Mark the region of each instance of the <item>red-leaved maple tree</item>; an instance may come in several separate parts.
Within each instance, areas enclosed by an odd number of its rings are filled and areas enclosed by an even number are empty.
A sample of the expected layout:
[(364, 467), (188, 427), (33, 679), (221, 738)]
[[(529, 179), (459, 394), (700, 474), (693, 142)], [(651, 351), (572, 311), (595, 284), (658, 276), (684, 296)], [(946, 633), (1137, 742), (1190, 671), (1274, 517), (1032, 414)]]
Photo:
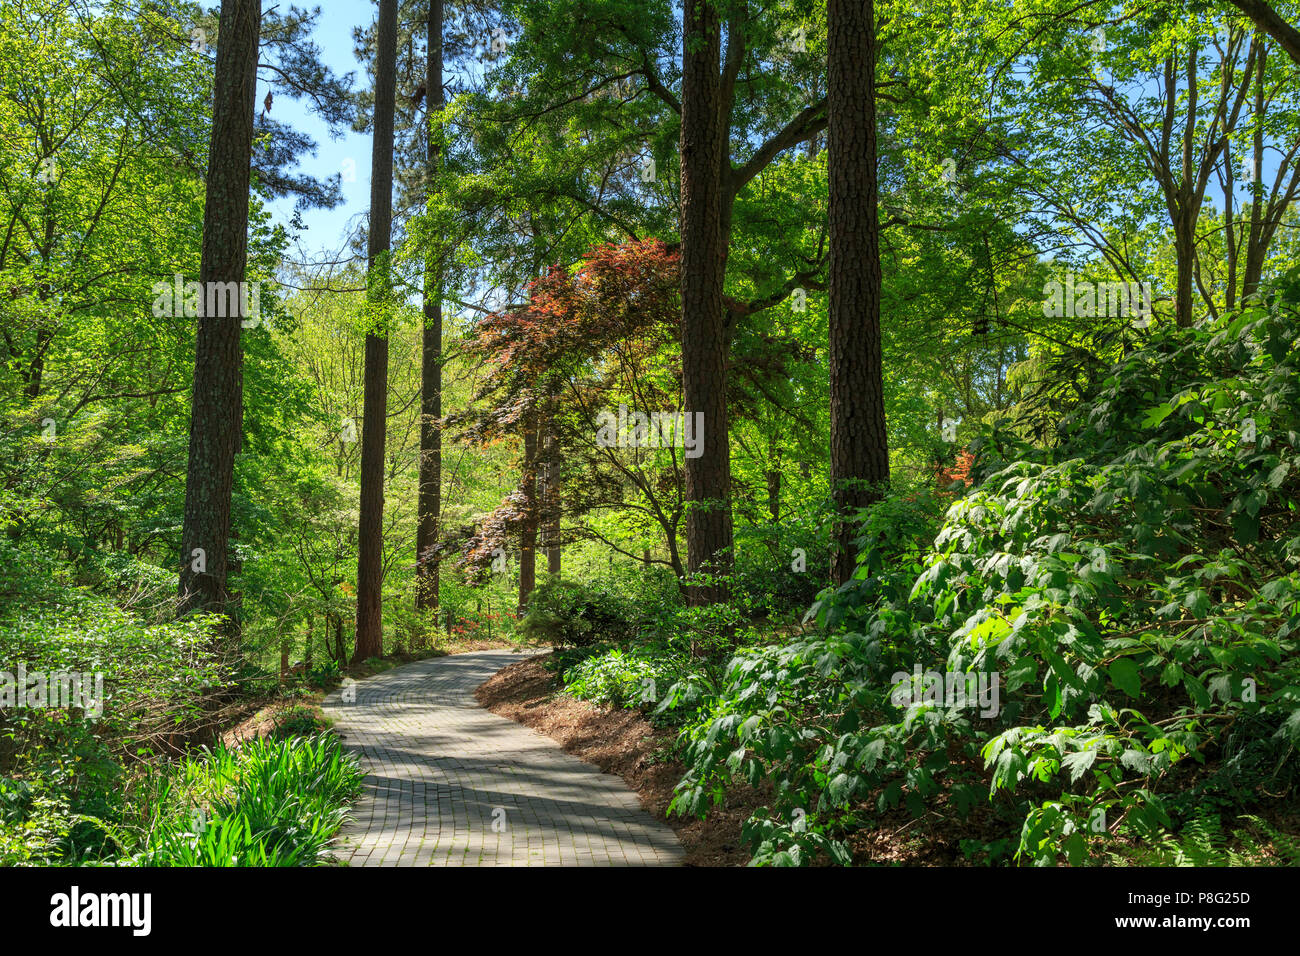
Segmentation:
[[(674, 249), (658, 239), (600, 245), (573, 269), (557, 265), (531, 284), (527, 302), (492, 313), (477, 324), (465, 354), (478, 360), (483, 381), (469, 410), (447, 418), (446, 425), (474, 444), (485, 446), (533, 433), (534, 458), (521, 457), (519, 467), (525, 481), (490, 514), (482, 516), (471, 533), (439, 544), (444, 551), (459, 551), (458, 564), (475, 576), (486, 572), (499, 548), (509, 552), (528, 538), (527, 529), (566, 519), (559, 539), (594, 538), (628, 555), (619, 544), (577, 519), (602, 509), (617, 510), (659, 531), (668, 557), (660, 560), (682, 574), (677, 538), (682, 514), (682, 448), (606, 448), (597, 441), (597, 416), (622, 404), (649, 412), (680, 409), (678, 258)], [(530, 486), (536, 474), (549, 475), (548, 493), (535, 494)]]

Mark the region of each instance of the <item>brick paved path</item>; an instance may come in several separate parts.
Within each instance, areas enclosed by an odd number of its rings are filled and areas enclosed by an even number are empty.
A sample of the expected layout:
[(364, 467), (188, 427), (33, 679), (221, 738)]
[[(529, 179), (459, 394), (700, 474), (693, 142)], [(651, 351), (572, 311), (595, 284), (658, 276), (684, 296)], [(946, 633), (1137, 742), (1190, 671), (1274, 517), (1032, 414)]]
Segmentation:
[(335, 856), (355, 866), (680, 865), (683, 853), (672, 829), (643, 810), (623, 781), (563, 752), (555, 741), (481, 707), (472, 696), (477, 685), (521, 656), (505, 649), (432, 658), (387, 671), (352, 685), (356, 702), (345, 702), (342, 688), (328, 695), (322, 707), (367, 772), (363, 791), (335, 844)]

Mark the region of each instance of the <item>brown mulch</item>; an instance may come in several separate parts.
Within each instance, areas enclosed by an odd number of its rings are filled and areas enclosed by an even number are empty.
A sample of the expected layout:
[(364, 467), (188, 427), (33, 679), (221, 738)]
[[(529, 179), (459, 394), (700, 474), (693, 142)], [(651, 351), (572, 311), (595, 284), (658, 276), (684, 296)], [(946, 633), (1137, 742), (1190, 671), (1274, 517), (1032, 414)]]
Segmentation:
[(551, 655), (542, 655), (508, 665), (475, 690), (476, 699), (489, 711), (516, 721), (556, 740), (567, 752), (610, 773), (622, 776), (647, 811), (673, 828), (686, 852), (686, 866), (744, 866), (751, 858), (741, 841), (741, 827), (755, 809), (766, 803), (762, 790), (743, 788), (730, 792), (723, 806), (712, 809), (705, 820), (665, 815), (676, 785), (686, 769), (671, 753), (676, 730), (653, 727), (639, 711), (605, 707), (559, 695), (558, 679), (542, 663)]
[(224, 731), (221, 735), (222, 744), (231, 747), (272, 734), (279, 726), (286, 712), (296, 709), (307, 708), (319, 715), (318, 702), (325, 694), (321, 692), (308, 699), (286, 699), (276, 700), (259, 708), (255, 713)]

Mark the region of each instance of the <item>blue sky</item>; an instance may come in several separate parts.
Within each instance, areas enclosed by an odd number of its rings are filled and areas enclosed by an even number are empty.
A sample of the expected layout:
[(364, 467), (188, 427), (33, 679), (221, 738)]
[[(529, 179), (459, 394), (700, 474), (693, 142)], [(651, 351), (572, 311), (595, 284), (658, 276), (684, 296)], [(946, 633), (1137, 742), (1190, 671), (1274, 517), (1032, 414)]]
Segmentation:
[[(272, 113), (276, 119), (310, 135), (318, 145), (316, 156), (304, 155), (300, 160), (300, 170), (323, 179), (342, 171), (348, 160), (355, 173), (350, 182), (346, 175), (342, 184), (344, 202), (332, 210), (318, 209), (305, 212), (302, 219), (307, 228), (298, 234), (302, 249), (310, 254), (338, 250), (368, 208), (371, 161), (371, 137), (347, 130), (338, 140), (331, 139), (325, 123), (311, 111), (307, 101), (278, 97), (273, 102)], [(363, 67), (354, 56), (352, 34), (353, 28), (373, 22), (375, 5), (361, 0), (324, 0), (319, 4), (322, 11), (313, 38), (321, 49), (323, 61), (337, 74), (355, 73), (355, 87), (365, 87), (368, 83)], [(293, 212), (294, 198), (290, 197), (271, 202), (270, 206), (278, 221), (287, 225)], [(263, 81), (257, 92), (258, 110), (267, 88)]]

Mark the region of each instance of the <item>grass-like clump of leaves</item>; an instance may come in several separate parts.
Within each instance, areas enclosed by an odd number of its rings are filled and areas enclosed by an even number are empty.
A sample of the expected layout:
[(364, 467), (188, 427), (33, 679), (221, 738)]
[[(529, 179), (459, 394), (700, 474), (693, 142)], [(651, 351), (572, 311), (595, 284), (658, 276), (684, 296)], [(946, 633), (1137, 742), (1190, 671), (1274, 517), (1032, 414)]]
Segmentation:
[(156, 810), (143, 849), (133, 861), (145, 866), (310, 866), (328, 862), (328, 843), (347, 815), (347, 803), (358, 791), (364, 774), (352, 757), (344, 752), (336, 736), (327, 733), (309, 737), (258, 740), (234, 749), (222, 747), (183, 762), (176, 772), (156, 780), (151, 802)]

